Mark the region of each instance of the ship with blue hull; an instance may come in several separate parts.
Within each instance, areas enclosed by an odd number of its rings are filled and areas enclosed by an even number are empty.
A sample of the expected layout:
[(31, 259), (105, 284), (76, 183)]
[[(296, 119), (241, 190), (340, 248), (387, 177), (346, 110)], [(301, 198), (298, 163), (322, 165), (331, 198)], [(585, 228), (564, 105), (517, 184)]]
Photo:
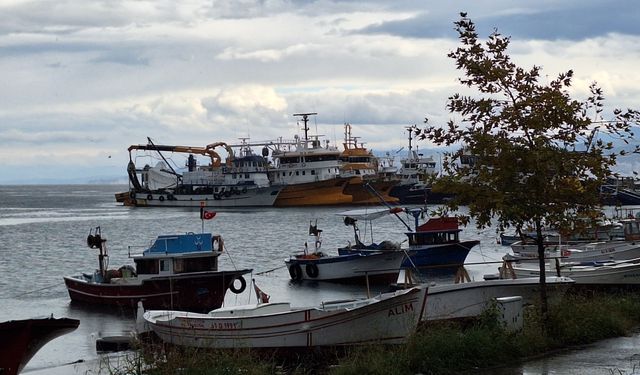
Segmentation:
[(409, 213), (413, 218), (415, 223), (413, 231), (405, 222), (410, 231), (404, 232), (408, 239), (408, 246), (402, 249), (408, 256), (402, 263), (402, 268), (416, 268), (421, 271), (448, 272), (454, 271), (463, 265), (471, 249), (481, 242), (477, 240), (460, 240), (459, 234), (463, 230), (459, 228), (458, 217), (433, 217), (419, 226), (419, 219), (423, 210), (418, 209), (410, 210), (404, 210), (397, 208), (390, 209), (370, 210), (366, 213), (355, 210), (341, 213), (345, 218), (345, 224), (354, 226), (355, 244), (339, 249), (339, 254), (365, 253), (377, 251), (390, 251), (399, 249), (400, 245), (387, 240), (380, 243), (363, 244), (360, 240), (356, 223), (358, 219), (369, 220), (388, 214)]

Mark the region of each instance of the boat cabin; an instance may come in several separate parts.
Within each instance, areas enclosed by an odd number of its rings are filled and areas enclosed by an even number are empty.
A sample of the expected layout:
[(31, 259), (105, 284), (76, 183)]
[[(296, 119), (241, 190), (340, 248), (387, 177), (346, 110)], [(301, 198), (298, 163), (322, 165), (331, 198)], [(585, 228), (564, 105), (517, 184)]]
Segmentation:
[(410, 246), (421, 245), (429, 245), (455, 243), (460, 243), (459, 234), (461, 230), (458, 226), (457, 218), (453, 217), (441, 217), (437, 218), (431, 218), (425, 223), (417, 227), (415, 232), (408, 232), (404, 233), (408, 236)]
[(133, 256), (136, 267), (137, 275), (167, 275), (195, 272), (218, 271), (218, 257), (221, 253), (222, 243), (220, 236), (213, 236), (209, 233), (188, 233), (181, 235), (167, 235), (159, 236), (152, 245), (140, 255)]

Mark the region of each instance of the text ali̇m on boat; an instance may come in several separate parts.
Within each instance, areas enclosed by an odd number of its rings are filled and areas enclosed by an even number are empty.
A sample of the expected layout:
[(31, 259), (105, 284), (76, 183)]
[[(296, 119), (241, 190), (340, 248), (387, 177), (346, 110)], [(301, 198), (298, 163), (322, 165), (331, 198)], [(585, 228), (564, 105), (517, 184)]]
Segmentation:
[[(143, 301), (145, 308), (164, 309), (178, 309), (190, 311), (207, 312), (222, 305), (227, 289), (240, 294), (245, 288), (247, 283), (242, 276), (253, 271), (249, 269), (218, 271), (218, 259), (224, 248), (223, 237), (209, 233), (192, 233), (158, 236), (151, 246), (138, 255), (131, 255), (135, 263), (135, 268), (127, 265), (116, 269), (107, 269), (108, 259), (106, 242), (98, 226), (95, 233), (88, 236), (87, 242), (90, 248), (99, 249), (99, 269), (93, 272), (63, 277), (72, 301), (101, 305), (136, 308), (138, 301)], [(239, 280), (239, 287), (234, 284), (235, 280)]]

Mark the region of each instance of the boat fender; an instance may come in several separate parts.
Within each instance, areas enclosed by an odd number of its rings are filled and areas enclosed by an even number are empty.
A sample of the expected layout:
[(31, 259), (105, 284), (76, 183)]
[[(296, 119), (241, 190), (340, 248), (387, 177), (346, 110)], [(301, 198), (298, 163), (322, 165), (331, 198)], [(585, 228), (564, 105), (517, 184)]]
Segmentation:
[(295, 263), (296, 264), (292, 264), (289, 268), (289, 273), (292, 280), (297, 281), (301, 280), (302, 278), (302, 270), (299, 264)]
[(147, 196), (147, 200), (153, 200), (153, 198), (152, 194), (148, 194)]
[(131, 192), (130, 194), (130, 198), (133, 199), (137, 198), (136, 197), (136, 193), (135, 192)]
[(159, 201), (163, 202), (165, 200), (164, 196), (160, 195), (158, 199), (159, 199)]
[(212, 246), (214, 250), (221, 252), (223, 252), (224, 248), (224, 241), (220, 235), (214, 235), (212, 238)]
[(319, 274), (319, 272), (318, 268), (316, 264), (310, 263), (311, 264), (307, 264), (305, 268), (307, 275), (311, 278), (317, 278)]
[(247, 192), (247, 187), (243, 187), (242, 192), (244, 194), (248, 193)]
[[(229, 288), (233, 293), (238, 294), (242, 293), (245, 290), (246, 286), (246, 281), (243, 276), (238, 276), (238, 277), (234, 279)], [(235, 280), (239, 280), (240, 282), (240, 287), (238, 288), (235, 287)]]

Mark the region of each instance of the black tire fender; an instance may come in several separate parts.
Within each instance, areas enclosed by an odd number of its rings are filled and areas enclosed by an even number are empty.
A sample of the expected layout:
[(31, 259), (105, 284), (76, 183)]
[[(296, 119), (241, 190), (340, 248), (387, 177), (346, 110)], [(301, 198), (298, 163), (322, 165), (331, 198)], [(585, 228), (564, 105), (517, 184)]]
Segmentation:
[(302, 271), (301, 266), (297, 263), (295, 263), (290, 265), (289, 269), (289, 273), (292, 280), (297, 281), (301, 280), (303, 275), (302, 276)]
[[(234, 279), (229, 287), (229, 288), (233, 293), (238, 294), (242, 293), (246, 288), (246, 281), (243, 276), (240, 275)], [(236, 279), (240, 281), (240, 287), (238, 288), (235, 287), (235, 283)]]
[(310, 278), (317, 278), (319, 274), (319, 271), (317, 265), (313, 263), (310, 263), (305, 266), (305, 270), (307, 274)]

